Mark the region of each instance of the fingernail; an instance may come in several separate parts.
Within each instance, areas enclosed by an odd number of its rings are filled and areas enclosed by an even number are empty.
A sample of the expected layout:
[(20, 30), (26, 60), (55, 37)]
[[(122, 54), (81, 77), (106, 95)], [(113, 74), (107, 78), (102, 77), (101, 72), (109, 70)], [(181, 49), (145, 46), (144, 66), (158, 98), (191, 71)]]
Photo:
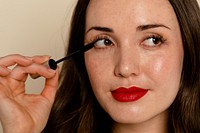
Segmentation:
[(43, 55), (42, 57), (46, 59), (48, 59), (52, 57), (49, 55)]

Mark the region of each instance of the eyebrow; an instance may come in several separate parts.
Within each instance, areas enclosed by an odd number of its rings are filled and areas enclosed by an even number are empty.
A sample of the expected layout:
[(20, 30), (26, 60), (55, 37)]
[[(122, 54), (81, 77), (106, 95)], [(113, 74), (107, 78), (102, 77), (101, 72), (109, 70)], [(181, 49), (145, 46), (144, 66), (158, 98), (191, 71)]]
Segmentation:
[[(165, 28), (171, 30), (169, 27), (162, 24), (147, 24), (145, 25), (141, 25), (136, 28), (137, 31), (142, 31), (154, 28), (164, 27)], [(113, 33), (115, 31), (112, 29), (107, 27), (95, 26), (93, 27), (92, 27), (88, 30), (85, 32), (87, 33), (92, 30), (101, 31), (105, 32), (109, 32)]]
[(92, 30), (102, 31), (106, 32), (110, 32), (113, 33), (114, 32), (113, 29), (105, 27), (97, 26), (93, 26), (95, 27), (92, 27), (88, 30), (85, 32), (87, 33)]
[(171, 30), (168, 26), (161, 24), (149, 24), (145, 25), (142, 25), (138, 26), (136, 30), (138, 31), (142, 31), (154, 28), (163, 27), (167, 29)]

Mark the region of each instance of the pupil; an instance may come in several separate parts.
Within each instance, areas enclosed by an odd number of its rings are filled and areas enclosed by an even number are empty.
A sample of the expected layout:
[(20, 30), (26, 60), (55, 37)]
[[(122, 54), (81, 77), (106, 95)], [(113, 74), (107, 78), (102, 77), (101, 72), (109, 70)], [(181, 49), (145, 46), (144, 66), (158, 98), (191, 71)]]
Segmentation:
[(157, 38), (153, 38), (154, 45), (155, 44), (157, 44), (161, 41)]
[(110, 45), (110, 41), (107, 39), (106, 38), (104, 42), (105, 44), (106, 45)]

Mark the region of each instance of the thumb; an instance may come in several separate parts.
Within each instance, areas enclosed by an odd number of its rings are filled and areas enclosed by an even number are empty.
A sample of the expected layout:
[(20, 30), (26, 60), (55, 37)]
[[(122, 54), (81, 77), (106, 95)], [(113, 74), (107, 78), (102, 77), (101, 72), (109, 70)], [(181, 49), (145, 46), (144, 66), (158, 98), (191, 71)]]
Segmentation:
[(48, 99), (51, 104), (53, 104), (57, 89), (58, 89), (58, 82), (59, 72), (59, 68), (57, 68), (55, 76), (51, 78), (47, 79), (46, 80), (44, 90), (43, 90), (41, 95)]

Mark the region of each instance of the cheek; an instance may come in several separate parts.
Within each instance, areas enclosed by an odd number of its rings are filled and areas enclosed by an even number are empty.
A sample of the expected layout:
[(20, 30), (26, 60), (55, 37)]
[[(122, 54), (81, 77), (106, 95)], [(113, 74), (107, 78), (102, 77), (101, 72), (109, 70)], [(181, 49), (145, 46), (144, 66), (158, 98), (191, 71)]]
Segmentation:
[[(85, 61), (86, 67), (88, 74), (92, 87), (92, 88), (96, 88), (100, 91), (101, 89), (98, 88), (100, 88), (104, 88), (103, 85), (105, 85), (105, 82), (110, 80), (107, 78), (110, 76), (108, 76), (109, 74), (108, 73), (110, 72), (110, 68), (112, 65), (108, 64), (111, 62), (107, 60), (106, 61), (101, 59), (102, 58), (98, 58), (98, 56), (91, 56), (91, 54), (89, 52), (85, 54)], [(96, 91), (94, 89), (92, 90)]]
[(158, 56), (147, 61), (148, 65), (144, 65), (145, 68), (143, 68), (145, 75), (149, 79), (153, 89), (158, 89), (158, 88), (164, 92), (161, 93), (169, 94), (170, 92), (171, 96), (174, 96), (176, 94), (179, 88), (180, 81), (182, 69), (183, 57), (181, 56), (177, 56), (169, 55), (165, 54), (165, 55)]
[(159, 57), (152, 59), (148, 60), (148, 62), (144, 64), (149, 64), (147, 65), (142, 65), (146, 68), (143, 68), (143, 69), (145, 72), (148, 77), (149, 75), (150, 80), (151, 78), (155, 79), (154, 78), (166, 76), (167, 71), (170, 71), (170, 66), (171, 66), (167, 60), (165, 58), (161, 57)]
[(99, 102), (102, 106), (102, 107), (106, 108), (105, 105), (106, 105), (105, 101), (108, 101), (110, 96), (109, 89), (110, 87), (109, 84), (111, 80), (112, 82), (111, 78), (112, 78), (110, 73), (112, 72), (109, 70), (113, 69), (111, 67), (113, 66), (109, 60), (108, 58), (106, 61), (101, 59), (103, 58), (98, 58), (98, 56), (91, 56), (91, 55), (89, 52), (85, 54), (85, 61), (86, 67), (88, 74), (91, 85), (93, 91), (95, 96)]

